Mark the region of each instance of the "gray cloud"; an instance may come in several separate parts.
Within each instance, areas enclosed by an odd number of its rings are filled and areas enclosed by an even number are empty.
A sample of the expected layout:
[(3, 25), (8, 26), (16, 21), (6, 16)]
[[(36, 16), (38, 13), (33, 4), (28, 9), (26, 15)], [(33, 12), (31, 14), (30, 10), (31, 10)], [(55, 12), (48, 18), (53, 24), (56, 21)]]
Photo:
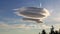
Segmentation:
[(39, 19), (35, 19), (27, 18), (23, 18), (23, 20), (28, 21), (34, 21), (38, 23), (44, 23)]
[(34, 22), (37, 18), (38, 20), (38, 21), (43, 19), (50, 15), (48, 11), (49, 10), (47, 10), (44, 8), (31, 7), (24, 7), (20, 8), (16, 11), (18, 12), (15, 12), (17, 15), (22, 16), (25, 18), (36, 19), (34, 20), (33, 20)]

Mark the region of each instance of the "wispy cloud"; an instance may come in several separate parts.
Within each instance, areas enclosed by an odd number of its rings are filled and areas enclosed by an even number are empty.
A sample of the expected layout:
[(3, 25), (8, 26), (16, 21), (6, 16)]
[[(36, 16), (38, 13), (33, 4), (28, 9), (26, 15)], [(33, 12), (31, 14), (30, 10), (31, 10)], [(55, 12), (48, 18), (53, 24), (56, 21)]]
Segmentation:
[(55, 20), (53, 21), (60, 22), (60, 17), (56, 17), (52, 19)]
[[(15, 24), (11, 25), (3, 23), (0, 23), (0, 28), (5, 29), (18, 29), (18, 28), (27, 30), (34, 29), (50, 29), (51, 27), (51, 26), (43, 24), (37, 24), (39, 25), (35, 24), (28, 24), (30, 25), (24, 24)], [(54, 25), (55, 29), (59, 30), (58, 29), (60, 28), (60, 24), (56, 24)]]
[(24, 24), (18, 24), (10, 25), (2, 23), (1, 22), (0, 27), (4, 29), (4, 28), (7, 29), (18, 29), (16, 28), (25, 29), (39, 29), (43, 28), (46, 29), (50, 27), (45, 25), (41, 25), (31, 24), (28, 25)]
[(53, 26), (55, 21), (55, 24), (58, 24), (60, 21), (60, 17), (52, 17), (50, 18), (46, 21), (53, 22)]
[(55, 30), (59, 30), (60, 28), (60, 24), (55, 24), (54, 27), (55, 25)]

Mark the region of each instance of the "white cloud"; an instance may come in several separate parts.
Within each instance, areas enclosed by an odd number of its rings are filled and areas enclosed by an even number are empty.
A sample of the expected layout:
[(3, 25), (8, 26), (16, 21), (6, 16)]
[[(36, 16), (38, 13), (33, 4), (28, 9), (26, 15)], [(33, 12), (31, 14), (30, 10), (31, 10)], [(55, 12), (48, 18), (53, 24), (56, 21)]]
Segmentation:
[(57, 17), (52, 19), (55, 20), (53, 21), (60, 22), (60, 17)]
[(55, 29), (55, 30), (59, 30), (60, 28), (60, 24), (56, 24), (54, 25)]
[(12, 9), (15, 10), (19, 10), (17, 9)]
[[(28, 24), (30, 25), (22, 24), (17, 24), (9, 25), (4, 23), (0, 23), (0, 28), (5, 29), (18, 29), (18, 28), (27, 30), (34, 29), (50, 29), (51, 27), (51, 26), (43, 24)], [(54, 24), (55, 30), (58, 30), (60, 28), (60, 24)]]
[(8, 23), (12, 24), (17, 23), (15, 24), (19, 23), (23, 23), (24, 21), (20, 19), (22, 18), (4, 18), (2, 19), (4, 22), (5, 23), (10, 24)]
[(46, 25), (42, 25), (43, 30), (44, 29), (47, 29), (52, 28), (50, 26)]
[(25, 24), (18, 24), (10, 25), (2, 23), (1, 25), (0, 23), (0, 28), (1, 28), (5, 29), (3, 28), (8, 29), (13, 29), (20, 28), (24, 29), (31, 28), (30, 26), (26, 26)]
[(57, 24), (59, 23), (60, 25), (59, 21), (60, 23), (60, 17), (48, 17), (50, 18), (46, 19), (47, 23), (49, 22), (49, 24), (54, 24), (52, 25)]
[(8, 27), (8, 25), (3, 23), (0, 23), (0, 27)]
[(0, 23), (0, 28), (7, 29), (15, 29), (19, 28), (24, 29), (39, 29), (43, 28), (46, 29), (50, 27), (45, 25), (41, 25), (31, 24), (28, 25), (24, 24), (18, 24), (10, 25), (2, 23), (1, 25)]

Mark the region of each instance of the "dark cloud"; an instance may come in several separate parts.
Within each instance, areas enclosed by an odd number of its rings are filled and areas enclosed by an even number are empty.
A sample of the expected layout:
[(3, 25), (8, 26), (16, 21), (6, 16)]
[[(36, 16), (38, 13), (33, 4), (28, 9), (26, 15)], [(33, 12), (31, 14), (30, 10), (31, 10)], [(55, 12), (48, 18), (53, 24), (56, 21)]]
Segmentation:
[(27, 18), (23, 18), (23, 20), (29, 21), (27, 20), (32, 21), (36, 21), (38, 23), (43, 23), (43, 22), (39, 20), (41, 19), (35, 19)]
[[(23, 16), (25, 18), (29, 18), (29, 20), (40, 22), (39, 20), (46, 18), (48, 15), (49, 17), (49, 13), (47, 9), (43, 8), (31, 7), (23, 7), (19, 9), (18, 8), (17, 14), (18, 12), (19, 16)], [(41, 20), (41, 22), (42, 22), (42, 21)]]
[(30, 17), (38, 18), (42, 18), (46, 16), (41, 14), (29, 12), (20, 12), (20, 14)]

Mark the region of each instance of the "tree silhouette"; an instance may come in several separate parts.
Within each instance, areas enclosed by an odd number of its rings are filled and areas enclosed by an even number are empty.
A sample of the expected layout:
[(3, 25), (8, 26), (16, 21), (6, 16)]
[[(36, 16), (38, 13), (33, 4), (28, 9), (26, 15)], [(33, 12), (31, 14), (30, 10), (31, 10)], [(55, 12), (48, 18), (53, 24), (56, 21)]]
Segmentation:
[(48, 34), (54, 34), (55, 32), (54, 31), (54, 27), (52, 25), (51, 32)]
[(58, 34), (58, 33), (57, 29), (54, 34)]
[[(55, 30), (54, 32), (54, 26), (50, 26), (53, 27), (49, 30), (52, 30), (48, 33), (51, 34), (60, 34), (60, 28), (59, 31)], [(39, 34), (43, 34), (47, 34), (44, 28), (42, 31), (42, 33), (39, 32)]]
[(42, 33), (42, 34), (46, 34), (45, 30), (43, 28)]
[(60, 34), (60, 28), (59, 30), (59, 34)]
[(40, 34), (40, 32), (38, 33)]

